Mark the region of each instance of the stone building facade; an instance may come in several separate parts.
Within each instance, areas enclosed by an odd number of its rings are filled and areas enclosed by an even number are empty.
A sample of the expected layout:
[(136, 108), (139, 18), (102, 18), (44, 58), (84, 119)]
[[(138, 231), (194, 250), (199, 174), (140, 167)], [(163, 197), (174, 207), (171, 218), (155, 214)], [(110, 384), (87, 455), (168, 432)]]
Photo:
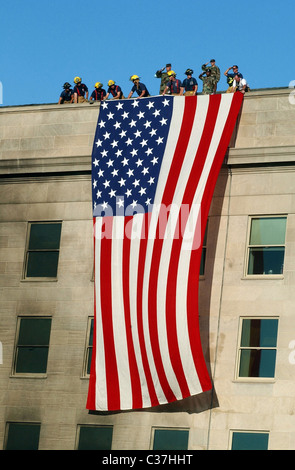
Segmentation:
[[(40, 105), (0, 108), (0, 346), (0, 448), (13, 448), (22, 436), (28, 435), (39, 450), (75, 450), (100, 439), (100, 447), (116, 450), (147, 450), (173, 445), (175, 449), (204, 450), (226, 450), (246, 446), (271, 449), (295, 449), (295, 443), (295, 254), (295, 106), (289, 103), (289, 89), (254, 90), (245, 97), (239, 122), (219, 177), (212, 202), (204, 251), (206, 255), (204, 269), (200, 276), (200, 324), (204, 353), (214, 385), (213, 391), (170, 405), (142, 411), (114, 413), (89, 413), (86, 408), (89, 354), (91, 350), (91, 322), (93, 315), (93, 243), (91, 203), (91, 153), (99, 109), (98, 105)], [(41, 234), (45, 224), (49, 224), (53, 234), (52, 245), (38, 245), (34, 232)], [(43, 256), (58, 269), (55, 274), (45, 277), (39, 264)], [(40, 325), (40, 336), (32, 338), (30, 326)], [(36, 368), (29, 371), (23, 366), (31, 356)], [(38, 368), (45, 356), (46, 367)], [(42, 276), (30, 275), (39, 269)]]

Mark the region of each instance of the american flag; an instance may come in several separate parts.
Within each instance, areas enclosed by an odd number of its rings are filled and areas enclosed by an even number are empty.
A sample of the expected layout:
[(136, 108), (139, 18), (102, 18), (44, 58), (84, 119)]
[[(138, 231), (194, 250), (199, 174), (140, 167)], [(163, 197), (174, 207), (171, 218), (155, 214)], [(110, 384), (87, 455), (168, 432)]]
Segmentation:
[(146, 408), (179, 400), (211, 389), (212, 385), (203, 353), (199, 328), (198, 299), (199, 272), (204, 234), (214, 188), (243, 100), (242, 93), (182, 97), (176, 96), (159, 96), (137, 99), (105, 101), (101, 104), (93, 146), (92, 165), (92, 186), (95, 260), (95, 292), (93, 349), (87, 405), (87, 409), (103, 411)]

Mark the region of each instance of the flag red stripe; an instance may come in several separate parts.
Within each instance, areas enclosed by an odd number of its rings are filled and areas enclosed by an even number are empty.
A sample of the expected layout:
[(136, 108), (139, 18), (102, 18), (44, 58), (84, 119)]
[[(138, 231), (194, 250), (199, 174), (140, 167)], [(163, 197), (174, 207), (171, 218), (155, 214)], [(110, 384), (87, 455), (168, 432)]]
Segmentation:
[[(163, 365), (159, 342), (157, 322), (157, 301), (159, 268), (163, 244), (163, 222), (166, 210), (172, 202), (180, 171), (182, 166), (193, 125), (196, 107), (196, 97), (192, 99), (185, 99), (185, 105), (182, 123), (179, 136), (162, 199), (162, 205), (159, 214), (159, 219), (161, 222), (161, 234), (160, 231), (160, 223), (158, 220), (157, 229), (157, 237), (154, 244), (150, 272), (150, 277), (148, 299), (149, 323), (149, 328), (152, 348), (158, 375), (161, 384), (165, 395), (168, 401), (172, 401), (176, 399), (167, 379)], [(170, 357), (174, 357), (179, 354), (177, 343), (168, 339), (168, 343), (170, 346)], [(185, 391), (187, 389), (186, 381), (183, 375)], [(169, 324), (169, 320), (166, 322)]]
[[(199, 326), (199, 322), (195, 314), (198, 310), (198, 296), (199, 270), (201, 258), (201, 250), (193, 250), (190, 262), (188, 283), (187, 290), (187, 304), (188, 326), (191, 347), (196, 368), (203, 391), (211, 390), (211, 384), (204, 357), (202, 351), (202, 347)], [(218, 176), (224, 157), (240, 108), (241, 103), (243, 99), (243, 95), (237, 92), (233, 99), (225, 126), (208, 177), (202, 200), (201, 217), (202, 229), (201, 240), (203, 240), (212, 198)]]
[[(100, 275), (101, 307), (102, 326), (104, 339), (105, 361), (106, 377), (107, 395), (108, 409), (111, 410), (120, 409), (120, 397), (119, 382), (116, 355), (114, 339), (113, 324), (112, 297), (112, 278), (111, 274), (112, 268), (112, 239), (108, 236), (103, 236), (101, 240)], [(113, 217), (105, 217), (104, 222), (107, 234), (112, 232)]]
[[(123, 250), (122, 269), (123, 295), (126, 331), (130, 376), (132, 392), (132, 405), (133, 409), (140, 408), (142, 407), (142, 396), (139, 372), (135, 354), (134, 345), (132, 335), (132, 330), (130, 310), (130, 258), (131, 236), (131, 231), (132, 217), (125, 217), (124, 233)], [(127, 226), (129, 230), (127, 234)]]

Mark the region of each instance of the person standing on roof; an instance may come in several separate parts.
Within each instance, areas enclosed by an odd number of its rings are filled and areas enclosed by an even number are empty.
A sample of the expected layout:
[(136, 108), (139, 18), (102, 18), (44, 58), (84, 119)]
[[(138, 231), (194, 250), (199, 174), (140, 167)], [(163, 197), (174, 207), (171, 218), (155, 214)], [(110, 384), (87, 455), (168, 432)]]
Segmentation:
[[(169, 81), (168, 72), (171, 71), (171, 63), (167, 63), (166, 66), (161, 69), (157, 71), (156, 70), (155, 76), (156, 78), (160, 78), (161, 79), (160, 88), (159, 94), (162, 95), (165, 88)], [(164, 72), (164, 71), (166, 67), (166, 72)]]
[(169, 81), (162, 94), (165, 95), (168, 90), (170, 94), (176, 96), (182, 96), (183, 94), (184, 88), (182, 82), (178, 79), (176, 79), (176, 73), (172, 70), (168, 72)]
[(139, 81), (140, 79), (141, 78), (137, 75), (132, 75), (130, 78), (130, 79), (133, 83), (134, 84), (128, 96), (128, 99), (132, 97), (133, 93), (136, 91), (139, 97), (139, 98), (146, 97), (150, 96), (150, 95), (145, 85)]
[(108, 99), (109, 95), (111, 94), (113, 98), (111, 99), (124, 99), (124, 96), (120, 86), (116, 85), (115, 82), (116, 81), (110, 80), (108, 82), (108, 88), (107, 93), (105, 99)]
[[(216, 87), (215, 89), (216, 84), (215, 79), (211, 76), (211, 72), (210, 68), (207, 68), (205, 72), (204, 72), (199, 75), (199, 79), (203, 81), (203, 87), (202, 94), (214, 94)], [(206, 75), (204, 78), (204, 74)]]
[(206, 66), (210, 63), (209, 62), (207, 63), (202, 65), (202, 69), (205, 73), (207, 69), (211, 70), (211, 76), (215, 81), (215, 86), (214, 93), (216, 93), (217, 87), (217, 83), (219, 82), (220, 78), (220, 70), (216, 63), (215, 59), (211, 59), (210, 62), (211, 65), (208, 67)]
[(183, 85), (185, 91), (184, 95), (187, 96), (192, 96), (197, 94), (198, 86), (197, 81), (193, 76), (192, 78), (193, 71), (192, 69), (188, 69), (185, 71), (185, 75), (187, 75), (187, 78), (183, 81), (182, 85)]
[(73, 91), (71, 88), (71, 87), (70, 83), (66, 82), (65, 82), (63, 86), (64, 90), (61, 93), (59, 99), (58, 104), (69, 104), (73, 102), (74, 96)]
[(74, 102), (77, 103), (82, 103), (88, 101), (88, 87), (84, 84), (82, 82), (82, 78), (78, 77), (75, 77), (74, 80), (75, 85), (74, 90)]
[(104, 85), (100, 82), (96, 82), (94, 86), (95, 88), (90, 97), (90, 101), (91, 103), (94, 101), (102, 101), (105, 99), (106, 95), (106, 90), (102, 88), (103, 86)]

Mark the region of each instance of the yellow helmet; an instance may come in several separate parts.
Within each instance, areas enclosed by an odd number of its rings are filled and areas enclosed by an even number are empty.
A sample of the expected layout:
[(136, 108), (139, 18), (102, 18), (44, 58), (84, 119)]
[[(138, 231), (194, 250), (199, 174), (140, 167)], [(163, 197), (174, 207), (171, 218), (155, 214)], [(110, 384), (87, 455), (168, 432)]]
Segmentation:
[(101, 88), (103, 85), (104, 84), (100, 82), (96, 82), (94, 86), (96, 87), (94, 88)]
[(115, 81), (111, 80), (108, 81), (108, 86), (111, 86), (115, 84)]
[(77, 77), (74, 78), (74, 83), (76, 83), (76, 84), (82, 81), (82, 78), (81, 78), (77, 76)]
[(168, 73), (169, 78), (171, 76), (176, 76), (176, 73), (172, 70), (168, 72)]
[(131, 81), (138, 80), (141, 78), (137, 75), (132, 75), (130, 78)]

